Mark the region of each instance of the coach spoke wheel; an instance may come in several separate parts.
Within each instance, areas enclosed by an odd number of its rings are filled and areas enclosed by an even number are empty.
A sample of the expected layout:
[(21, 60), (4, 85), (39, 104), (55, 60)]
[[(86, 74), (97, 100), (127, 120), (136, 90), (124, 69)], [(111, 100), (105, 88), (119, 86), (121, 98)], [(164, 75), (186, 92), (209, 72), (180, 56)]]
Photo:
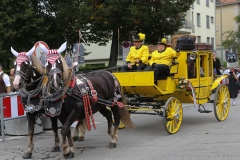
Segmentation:
[(168, 99), (165, 105), (165, 115), (163, 121), (164, 127), (166, 131), (170, 134), (173, 134), (177, 132), (180, 128), (182, 122), (183, 112), (182, 106), (181, 102), (176, 98), (172, 97)]
[(230, 108), (230, 94), (227, 86), (225, 85), (219, 85), (215, 93), (214, 98), (214, 104), (213, 102), (214, 112), (215, 116), (218, 121), (223, 121), (227, 118)]

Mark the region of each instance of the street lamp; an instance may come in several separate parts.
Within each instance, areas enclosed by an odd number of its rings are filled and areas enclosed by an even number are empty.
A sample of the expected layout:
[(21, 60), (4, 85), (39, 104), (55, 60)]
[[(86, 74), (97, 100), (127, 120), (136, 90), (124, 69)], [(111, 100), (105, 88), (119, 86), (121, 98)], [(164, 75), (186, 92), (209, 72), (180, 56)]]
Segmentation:
[(221, 28), (220, 32), (221, 36), (220, 34), (221, 48), (221, 58), (223, 61), (223, 52), (222, 39), (222, 10), (223, 2), (224, 4), (226, 0), (219, 0), (220, 4), (221, 2), (220, 15), (220, 24)]

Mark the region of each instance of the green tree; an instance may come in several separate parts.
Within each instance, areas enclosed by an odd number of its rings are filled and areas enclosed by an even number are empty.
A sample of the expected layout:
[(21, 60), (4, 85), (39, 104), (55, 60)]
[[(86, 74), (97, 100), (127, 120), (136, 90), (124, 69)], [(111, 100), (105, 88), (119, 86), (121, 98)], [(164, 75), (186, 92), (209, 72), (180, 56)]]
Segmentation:
[[(181, 0), (116, 0), (78, 0), (79, 4), (74, 4), (80, 8), (78, 10), (76, 7), (71, 11), (77, 10), (77, 13), (72, 21), (75, 20), (75, 27), (81, 29), (85, 38), (89, 42), (98, 43), (101, 45), (103, 45), (110, 40), (112, 40), (111, 51), (109, 62), (109, 67), (116, 66), (117, 61), (119, 40), (131, 40), (132, 32), (140, 32), (145, 33), (147, 38), (145, 43), (156, 43), (158, 38), (161, 37), (172, 34), (176, 31), (180, 29), (182, 25), (182, 20), (185, 16), (184, 14), (190, 7), (194, 0), (187, 0), (189, 1)], [(71, 13), (62, 14), (63, 17)], [(120, 37), (118, 37), (118, 31), (120, 31)]]
[[(0, 56), (5, 56), (3, 62), (8, 61), (9, 63), (9, 58), (10, 47), (12, 46), (18, 51), (27, 51), (36, 41), (43, 40), (52, 48), (57, 48), (63, 41), (68, 41), (69, 47), (70, 49), (73, 45), (73, 44), (79, 41), (78, 30), (81, 30), (83, 38), (90, 43), (97, 43), (100, 45), (104, 45), (112, 39), (112, 43), (109, 63), (109, 67), (116, 66), (119, 41), (126, 40), (131, 40), (133, 32), (141, 32), (146, 34), (146, 43), (156, 43), (158, 38), (163, 36), (172, 34), (182, 26), (182, 20), (184, 16), (184, 12), (189, 9), (194, 0), (184, 1), (186, 0), (77, 0), (73, 1), (65, 0), (50, 0), (46, 1), (42, 0), (37, 1), (33, 0), (17, 1), (4, 0), (0, 2), (1, 16), (3, 19), (0, 23), (0, 35), (2, 35), (0, 41)], [(120, 37), (118, 37), (118, 30), (120, 33)]]
[(0, 63), (6, 68), (12, 67), (11, 61), (16, 58), (11, 54), (10, 48), (13, 47), (17, 52), (27, 51), (31, 49), (36, 42), (41, 40), (46, 42), (50, 46), (57, 46), (58, 39), (64, 39), (57, 34), (56, 29), (57, 24), (53, 15), (49, 14), (47, 6), (48, 2), (37, 0), (39, 1), (31, 0), (26, 0), (22, 1), (22, 0), (17, 1), (9, 0), (0, 0), (0, 15), (1, 19), (0, 24)]

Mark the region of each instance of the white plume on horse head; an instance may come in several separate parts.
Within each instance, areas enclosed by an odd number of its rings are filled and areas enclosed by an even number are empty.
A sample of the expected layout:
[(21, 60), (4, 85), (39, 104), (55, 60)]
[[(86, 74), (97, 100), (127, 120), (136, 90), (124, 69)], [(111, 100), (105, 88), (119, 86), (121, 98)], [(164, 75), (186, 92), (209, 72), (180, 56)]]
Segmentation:
[(43, 50), (46, 55), (49, 51), (45, 46), (46, 45), (43, 45), (40, 41), (39, 44), (39, 48), (40, 46)]
[(31, 50), (29, 50), (26, 54), (28, 57), (31, 56), (35, 49), (35, 45), (34, 45)]
[(59, 54), (65, 50), (66, 48), (67, 42), (63, 43), (59, 49), (57, 51)]
[(19, 53), (17, 52), (11, 47), (11, 51), (13, 54), (14, 55), (17, 57)]

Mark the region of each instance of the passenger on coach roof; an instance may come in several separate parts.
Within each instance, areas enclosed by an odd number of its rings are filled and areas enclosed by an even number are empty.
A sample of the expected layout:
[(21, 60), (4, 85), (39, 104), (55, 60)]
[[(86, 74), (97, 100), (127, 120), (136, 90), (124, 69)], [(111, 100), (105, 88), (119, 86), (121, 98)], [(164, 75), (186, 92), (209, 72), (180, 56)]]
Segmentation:
[(152, 51), (152, 56), (150, 60), (150, 66), (145, 69), (146, 70), (154, 70), (154, 81), (156, 82), (159, 76), (164, 75), (168, 75), (170, 71), (170, 66), (172, 63), (173, 58), (177, 58), (177, 52), (179, 52), (181, 50), (177, 49), (177, 51), (176, 53), (176, 51), (171, 48), (172, 47), (167, 47), (167, 42), (166, 38), (163, 38), (158, 40), (157, 51), (156, 49), (153, 53)]
[(134, 46), (131, 47), (127, 57), (126, 58), (126, 65), (125, 65), (121, 67), (121, 71), (141, 70), (145, 70), (144, 69), (147, 65), (148, 62), (149, 50), (148, 46), (142, 44), (143, 40), (145, 40), (145, 34), (140, 33), (138, 34), (133, 36), (133, 38)]

